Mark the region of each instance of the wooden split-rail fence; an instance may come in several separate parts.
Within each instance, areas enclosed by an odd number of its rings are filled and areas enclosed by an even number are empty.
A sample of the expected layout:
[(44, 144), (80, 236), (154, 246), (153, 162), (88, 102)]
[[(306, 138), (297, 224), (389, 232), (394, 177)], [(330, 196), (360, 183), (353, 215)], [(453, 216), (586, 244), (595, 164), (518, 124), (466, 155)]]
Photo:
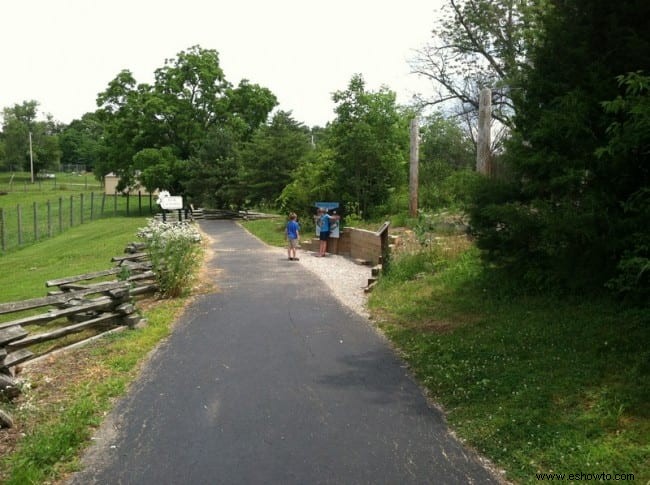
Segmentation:
[[(138, 296), (154, 293), (158, 287), (143, 243), (132, 243), (127, 246), (125, 255), (113, 257), (114, 266), (106, 270), (47, 281), (45, 287), (52, 288), (46, 296), (0, 304), (0, 315), (11, 315), (17, 317), (0, 323), (0, 395), (10, 398), (16, 397), (20, 392), (15, 382), (16, 366), (30, 360), (47, 354), (55, 349), (40, 344), (88, 330), (94, 330), (89, 338), (121, 326), (135, 327), (141, 320), (134, 303)], [(77, 345), (78, 341), (67, 345)]]

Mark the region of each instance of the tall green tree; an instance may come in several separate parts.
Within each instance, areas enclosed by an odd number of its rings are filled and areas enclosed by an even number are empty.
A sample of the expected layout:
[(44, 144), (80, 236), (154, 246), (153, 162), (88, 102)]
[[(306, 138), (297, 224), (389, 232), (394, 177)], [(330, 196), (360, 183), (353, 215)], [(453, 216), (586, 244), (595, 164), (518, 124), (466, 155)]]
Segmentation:
[[(473, 171), (476, 156), (474, 144), (465, 131), (459, 126), (458, 119), (445, 117), (438, 113), (429, 117), (425, 120), (420, 132), (419, 189), (421, 206), (431, 208), (452, 205), (459, 199), (470, 195), (466, 189), (462, 191), (466, 193), (455, 193), (455, 179), (467, 178), (466, 174), (458, 175), (459, 172)], [(449, 179), (453, 176), (454, 180)]]
[(7, 161), (7, 165), (14, 170), (29, 170), (29, 134), (35, 130), (36, 120), (38, 112), (38, 101), (30, 100), (32, 101), (26, 101), (21, 104), (16, 104), (12, 107), (7, 107), (3, 109), (3, 135), (5, 146), (5, 156)]
[(335, 92), (333, 96), (336, 116), (330, 127), (331, 132), (330, 143), (334, 153), (337, 170), (337, 183), (341, 199), (354, 205), (363, 217), (372, 216), (372, 211), (388, 199), (391, 189), (406, 182), (406, 166), (409, 139), (408, 130), (408, 121), (401, 115), (396, 102), (395, 93), (383, 87), (378, 92), (366, 91), (364, 78), (360, 75), (354, 75), (346, 90)]
[(147, 85), (138, 86), (136, 81), (131, 72), (123, 69), (114, 79), (110, 81), (106, 90), (98, 94), (97, 101), (98, 109), (95, 113), (103, 128), (102, 141), (99, 157), (94, 167), (95, 174), (99, 179), (112, 171), (120, 176), (120, 190), (133, 183), (135, 174), (132, 161), (136, 153), (149, 145), (143, 138), (144, 131), (142, 126), (144, 122), (143, 106), (143, 98), (150, 89)]
[[(50, 115), (46, 115), (46, 120), (38, 120), (38, 101), (31, 100), (3, 109), (3, 133), (6, 163), (12, 169), (29, 171), (33, 162), (34, 173), (47, 169), (54, 169), (58, 167), (61, 154), (58, 137), (62, 127)], [(30, 136), (31, 138), (31, 161), (30, 158)]]
[[(166, 60), (164, 66), (156, 70), (154, 84), (138, 84), (129, 71), (122, 71), (98, 97), (98, 118), (104, 127), (102, 155), (95, 169), (100, 176), (110, 171), (119, 173), (123, 184), (131, 184), (136, 174), (134, 157), (143, 150), (170, 150), (176, 160), (192, 163), (193, 170), (178, 175), (185, 177), (179, 185), (190, 191), (198, 190), (191, 195), (198, 197), (212, 197), (200, 181), (189, 181), (190, 177), (217, 172), (214, 166), (233, 158), (233, 146), (247, 140), (255, 129), (264, 121), (277, 102), (275, 96), (266, 88), (244, 81), (234, 88), (227, 80), (220, 66), (217, 51), (194, 46), (186, 51), (181, 51), (176, 58)], [(139, 157), (149, 163), (168, 161), (166, 157)]]
[(481, 244), (490, 258), (537, 281), (544, 281), (576, 286), (601, 285), (614, 275), (623, 255), (630, 249), (628, 234), (631, 214), (624, 209), (634, 197), (648, 187), (648, 151), (640, 152), (633, 139), (619, 138), (627, 147), (610, 150), (605, 154), (599, 150), (617, 130), (611, 128), (631, 114), (603, 109), (603, 103), (624, 94), (624, 88), (616, 79), (620, 75), (650, 68), (650, 4), (644, 1), (612, 2), (601, 0), (556, 0), (550, 14), (545, 17), (544, 37), (533, 53), (531, 67), (526, 76), (525, 89), (514, 98), (517, 105), (516, 131), (509, 144), (506, 160), (515, 177), (510, 184), (489, 188), (480, 196), (472, 218)]
[(284, 188), (279, 198), (280, 208), (286, 213), (297, 212), (303, 219), (314, 211), (314, 203), (318, 201), (335, 201), (340, 200), (341, 194), (337, 182), (337, 169), (334, 151), (327, 142), (329, 134), (329, 128), (318, 128), (312, 132), (317, 131), (319, 143), (313, 144), (301, 163), (293, 173), (292, 181)]
[(61, 158), (61, 163), (73, 166), (81, 166), (86, 170), (93, 171), (95, 165), (98, 161), (100, 157), (101, 145), (101, 139), (103, 132), (103, 128), (95, 113), (86, 113), (80, 119), (74, 120), (66, 127), (63, 130), (60, 136)]
[(290, 112), (279, 111), (275, 113), (270, 122), (260, 127), (254, 134), (250, 142), (245, 145), (240, 154), (243, 168), (242, 181), (245, 186), (251, 203), (256, 204), (275, 205), (284, 187), (292, 181), (293, 173), (299, 166), (310, 149), (310, 142), (308, 129), (293, 118)]

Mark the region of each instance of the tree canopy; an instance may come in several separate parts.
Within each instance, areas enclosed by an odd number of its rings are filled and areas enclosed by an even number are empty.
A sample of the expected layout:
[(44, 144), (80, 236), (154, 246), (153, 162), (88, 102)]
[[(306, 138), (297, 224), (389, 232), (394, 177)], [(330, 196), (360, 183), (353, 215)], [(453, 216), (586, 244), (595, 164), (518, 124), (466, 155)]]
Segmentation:
[[(516, 108), (515, 131), (507, 146), (506, 160), (513, 176), (509, 182), (490, 187), (479, 196), (473, 218), (480, 244), (491, 260), (523, 273), (533, 281), (581, 287), (602, 284), (614, 277), (627, 256), (647, 258), (648, 219), (640, 216), (639, 208), (647, 206), (649, 174), (647, 145), (650, 133), (641, 121), (647, 114), (647, 103), (641, 102), (647, 91), (647, 77), (633, 73), (650, 69), (650, 4), (642, 1), (610, 2), (603, 0), (557, 0), (544, 19), (544, 34), (534, 50), (522, 86), (526, 88), (514, 98)], [(636, 276), (647, 279), (647, 267), (638, 266)]]
[(372, 209), (387, 201), (391, 188), (406, 182), (406, 165), (408, 149), (408, 119), (400, 114), (396, 101), (395, 93), (384, 87), (376, 92), (366, 90), (364, 78), (360, 75), (354, 75), (346, 89), (333, 94), (336, 117), (331, 126), (331, 143), (337, 168), (337, 183), (341, 196), (345, 200), (358, 204), (358, 213), (368, 216)]
[[(133, 159), (143, 150), (164, 150), (164, 157), (139, 156), (139, 170), (143, 169), (143, 160), (151, 164), (158, 160), (160, 164), (158, 177), (146, 178), (151, 181), (160, 179), (166, 167), (170, 167), (170, 156), (182, 161), (200, 161), (204, 164), (217, 164), (232, 155), (232, 145), (250, 138), (254, 130), (264, 121), (277, 102), (270, 90), (244, 80), (235, 88), (227, 81), (220, 65), (217, 51), (195, 46), (178, 54), (176, 58), (166, 60), (164, 66), (156, 70), (154, 85), (138, 84), (129, 71), (122, 71), (109, 84), (106, 90), (98, 95), (98, 118), (104, 127), (102, 156), (96, 167), (96, 174), (102, 175), (111, 171), (118, 173), (124, 185), (131, 183), (135, 175), (136, 166)], [(185, 192), (189, 188), (199, 188), (196, 184), (185, 183), (181, 180), (176, 185)], [(187, 194), (199, 197), (207, 194)]]
[[(44, 121), (38, 119), (38, 101), (31, 100), (3, 109), (3, 122), (2, 131), (5, 165), (15, 170), (23, 170), (30, 171), (32, 161), (34, 173), (47, 169), (53, 169), (59, 166), (61, 155), (58, 139), (58, 134), (61, 130), (61, 126), (53, 120), (52, 115), (47, 115)], [(30, 160), (30, 137), (31, 139), (31, 156), (32, 160)]]

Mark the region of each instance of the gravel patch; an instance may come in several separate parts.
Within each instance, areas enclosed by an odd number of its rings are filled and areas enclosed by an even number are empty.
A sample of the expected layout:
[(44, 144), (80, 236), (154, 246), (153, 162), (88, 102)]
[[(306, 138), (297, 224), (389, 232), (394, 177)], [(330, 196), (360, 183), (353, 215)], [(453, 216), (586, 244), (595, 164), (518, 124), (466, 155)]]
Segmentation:
[[(330, 254), (325, 257), (315, 257), (316, 253), (305, 249), (299, 248), (297, 252), (298, 261), (291, 264), (300, 264), (321, 279), (328, 287), (334, 296), (345, 306), (353, 312), (368, 319), (369, 315), (367, 307), (367, 295), (364, 291), (368, 284), (368, 280), (372, 275), (372, 268), (366, 265), (361, 265), (344, 256)], [(268, 250), (273, 251), (287, 255), (287, 249), (267, 245)], [(244, 227), (251, 235), (255, 236)]]
[(302, 250), (298, 251), (299, 263), (320, 278), (330, 289), (339, 301), (355, 313), (367, 318), (369, 314), (367, 308), (367, 294), (363, 291), (368, 284), (368, 280), (371, 276), (371, 267), (358, 264), (348, 258), (338, 255), (329, 255), (325, 257), (316, 257), (314, 252)]

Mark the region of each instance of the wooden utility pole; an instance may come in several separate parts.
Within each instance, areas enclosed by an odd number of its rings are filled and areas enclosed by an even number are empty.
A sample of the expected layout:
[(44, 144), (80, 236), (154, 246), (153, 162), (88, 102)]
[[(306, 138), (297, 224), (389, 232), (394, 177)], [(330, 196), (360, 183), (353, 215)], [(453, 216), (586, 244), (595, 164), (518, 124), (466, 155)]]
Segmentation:
[(493, 176), (493, 165), (491, 159), (491, 90), (488, 88), (483, 88), (480, 93), (479, 102), (478, 134), (476, 168), (477, 172), (481, 173), (488, 176)]
[(411, 121), (410, 126), (410, 159), (409, 182), (409, 215), (412, 217), (417, 217), (418, 213), (418, 193), (419, 159), (419, 122), (418, 117), (414, 117)]
[(33, 160), (32, 139), (32, 133), (30, 130), (29, 135), (29, 146), (30, 164), (31, 182), (33, 185), (34, 181), (34, 171)]

